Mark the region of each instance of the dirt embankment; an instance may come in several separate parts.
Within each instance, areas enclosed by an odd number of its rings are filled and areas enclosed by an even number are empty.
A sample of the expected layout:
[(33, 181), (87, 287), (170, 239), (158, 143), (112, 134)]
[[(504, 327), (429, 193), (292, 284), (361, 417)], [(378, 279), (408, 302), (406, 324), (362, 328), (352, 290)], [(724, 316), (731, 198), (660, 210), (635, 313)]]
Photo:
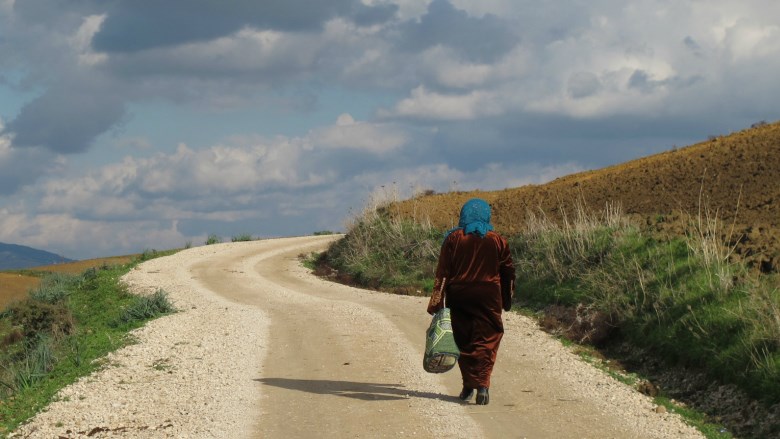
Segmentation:
[(780, 153), (780, 121), (745, 130), (689, 146), (605, 168), (566, 176), (543, 185), (532, 185), (490, 192), (477, 191), (427, 195), (404, 201), (392, 207), (392, 211), (406, 217), (428, 216), (435, 225), (444, 228), (456, 224), (460, 207), (468, 198), (481, 197), (493, 206), (494, 225), (499, 232), (509, 235), (522, 231), (529, 211), (542, 212), (550, 218), (560, 220), (561, 206), (571, 214), (574, 204), (580, 199), (592, 210), (603, 209), (607, 203), (620, 203), (623, 211), (646, 229), (671, 235), (683, 234), (691, 218), (707, 211), (722, 224), (722, 239), (736, 246), (736, 257), (744, 258), (751, 266), (764, 272), (777, 271), (780, 264)]

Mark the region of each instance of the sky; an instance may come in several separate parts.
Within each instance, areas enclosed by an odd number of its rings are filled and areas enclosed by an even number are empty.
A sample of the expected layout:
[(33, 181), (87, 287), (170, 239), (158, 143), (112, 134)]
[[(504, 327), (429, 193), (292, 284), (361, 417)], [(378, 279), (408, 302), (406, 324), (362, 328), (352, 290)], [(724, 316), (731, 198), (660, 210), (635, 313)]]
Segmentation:
[(775, 0), (569, 0), (565, 1), (485, 0), (232, 0), (0, 0), (0, 242), (25, 245), (80, 259), (202, 245), (209, 235), (267, 237), (304, 235), (323, 230), (342, 231), (367, 205), (393, 197), (406, 198), (423, 191), (490, 190), (544, 183), (564, 175), (616, 164), (747, 128), (755, 122), (780, 120), (780, 3)]

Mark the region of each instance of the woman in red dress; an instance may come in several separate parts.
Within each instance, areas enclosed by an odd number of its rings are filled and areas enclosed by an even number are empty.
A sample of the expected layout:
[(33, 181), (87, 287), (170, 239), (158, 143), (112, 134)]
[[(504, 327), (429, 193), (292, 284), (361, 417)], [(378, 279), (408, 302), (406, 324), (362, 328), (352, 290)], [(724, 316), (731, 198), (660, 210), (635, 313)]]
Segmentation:
[[(482, 199), (471, 199), (461, 209), (459, 226), (451, 230), (445, 238), (439, 255), (434, 287), (436, 291), (442, 290), (446, 298), (446, 304), (450, 308), (453, 333), (460, 352), (458, 363), (464, 384), (459, 398), (467, 402), (477, 389), (476, 404), (483, 405), (488, 404), (491, 373), (495, 362), (498, 348), (503, 335), (502, 309), (508, 311), (511, 307), (515, 274), (512, 258), (506, 240), (498, 234), (492, 231), (490, 206)], [(444, 305), (441, 303), (429, 306), (427, 311), (432, 315)]]

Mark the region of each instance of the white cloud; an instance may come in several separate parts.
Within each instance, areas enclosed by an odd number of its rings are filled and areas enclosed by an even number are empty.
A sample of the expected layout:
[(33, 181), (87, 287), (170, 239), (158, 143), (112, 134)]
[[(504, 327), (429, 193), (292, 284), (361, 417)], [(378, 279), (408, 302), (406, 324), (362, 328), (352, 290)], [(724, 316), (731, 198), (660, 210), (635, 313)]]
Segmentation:
[(390, 124), (362, 122), (354, 120), (351, 115), (344, 113), (338, 117), (336, 125), (313, 131), (309, 136), (312, 143), (325, 146), (329, 148), (337, 148), (360, 150), (378, 154), (384, 154), (399, 149), (408, 141), (406, 134), (399, 127)]
[(82, 24), (75, 33), (69, 40), (73, 49), (78, 55), (78, 64), (92, 66), (99, 64), (107, 60), (107, 54), (97, 53), (93, 51), (91, 45), (93, 37), (99, 31), (106, 17), (105, 13), (100, 15), (92, 15), (85, 17)]
[(185, 236), (176, 229), (175, 222), (168, 222), (169, 226), (156, 220), (144, 221), (109, 222), (81, 219), (69, 214), (39, 214), (32, 216), (22, 212), (0, 209), (0, 241), (17, 243), (54, 252), (66, 257), (77, 258), (86, 258), (138, 253), (145, 249), (155, 249), (162, 250), (182, 247), (191, 237)]
[(380, 116), (391, 117), (412, 117), (424, 119), (459, 120), (468, 120), (501, 114), (504, 110), (500, 99), (491, 93), (480, 90), (475, 90), (467, 93), (457, 94), (446, 94), (429, 91), (426, 87), (421, 85), (411, 91), (411, 96), (402, 100), (391, 110), (380, 110)]
[(420, 54), (421, 61), (419, 66), (423, 71), (431, 76), (437, 83), (450, 87), (465, 88), (482, 85), (489, 79), (493, 69), (491, 65), (466, 62), (459, 59), (453, 50), (442, 46), (435, 46)]
[(725, 29), (723, 43), (727, 47), (734, 63), (749, 61), (756, 58), (762, 58), (770, 56), (776, 56), (780, 51), (780, 26), (775, 24), (771, 25), (763, 25), (750, 20), (744, 20), (744, 19)]

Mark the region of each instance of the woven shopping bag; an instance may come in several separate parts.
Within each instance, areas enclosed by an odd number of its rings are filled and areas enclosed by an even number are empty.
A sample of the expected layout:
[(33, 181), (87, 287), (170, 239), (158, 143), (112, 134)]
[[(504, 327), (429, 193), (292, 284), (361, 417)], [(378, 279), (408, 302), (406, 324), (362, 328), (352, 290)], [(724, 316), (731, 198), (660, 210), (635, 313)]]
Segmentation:
[[(460, 352), (456, 344), (452, 330), (450, 311), (446, 306), (435, 313), (426, 334), (426, 345), (423, 363), (424, 371), (431, 373), (441, 373), (446, 372), (453, 368), (457, 362)], [(444, 289), (443, 284), (441, 290), (437, 293), (442, 294)], [(440, 297), (439, 300), (444, 300), (444, 297)]]

